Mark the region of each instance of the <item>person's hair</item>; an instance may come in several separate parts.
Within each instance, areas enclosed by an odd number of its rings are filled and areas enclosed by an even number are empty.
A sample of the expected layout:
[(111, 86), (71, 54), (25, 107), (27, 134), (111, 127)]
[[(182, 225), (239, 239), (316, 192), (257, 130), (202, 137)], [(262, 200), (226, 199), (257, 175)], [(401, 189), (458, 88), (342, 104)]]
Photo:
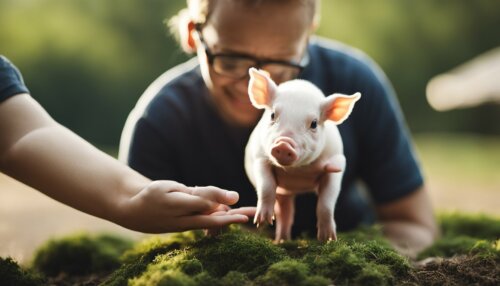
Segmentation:
[[(217, 1), (221, 2), (221, 0), (187, 0), (187, 8), (182, 9), (173, 17), (165, 21), (171, 33), (181, 45), (186, 52), (191, 52), (189, 48), (184, 46), (183, 35), (182, 29), (187, 26), (187, 22), (192, 21), (197, 24), (205, 24), (208, 20), (215, 4)], [(308, 13), (310, 13), (311, 22), (314, 27), (318, 27), (320, 15), (319, 10), (320, 0), (228, 0), (231, 1), (237, 1), (249, 7), (255, 7), (270, 3), (288, 4), (286, 3), (298, 3), (302, 5), (306, 8), (308, 8)]]

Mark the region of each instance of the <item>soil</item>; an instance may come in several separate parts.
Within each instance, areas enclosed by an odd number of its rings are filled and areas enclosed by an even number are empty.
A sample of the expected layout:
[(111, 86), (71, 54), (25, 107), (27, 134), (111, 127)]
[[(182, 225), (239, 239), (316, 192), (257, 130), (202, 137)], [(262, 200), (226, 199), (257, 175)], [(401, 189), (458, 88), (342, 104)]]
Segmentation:
[(441, 258), (428, 258), (416, 265), (415, 272), (416, 279), (419, 285), (475, 285), (479, 286), (496, 285), (500, 285), (500, 264), (493, 259), (487, 259), (478, 257), (463, 255), (445, 259)]
[[(462, 255), (450, 258), (428, 258), (414, 264), (414, 271), (411, 276), (400, 280), (397, 284), (408, 285), (449, 286), (467, 285), (486, 286), (495, 286), (500, 285), (500, 264), (491, 259), (482, 259), (475, 257)], [(72, 285), (79, 286), (91, 286), (98, 285), (106, 279), (107, 275), (99, 275), (94, 274), (86, 276), (72, 277), (64, 275), (49, 279), (48, 286), (68, 286)]]
[(96, 286), (101, 284), (106, 279), (107, 275), (103, 275), (93, 274), (90, 275), (73, 277), (62, 274), (54, 278), (49, 278), (47, 282), (47, 286)]

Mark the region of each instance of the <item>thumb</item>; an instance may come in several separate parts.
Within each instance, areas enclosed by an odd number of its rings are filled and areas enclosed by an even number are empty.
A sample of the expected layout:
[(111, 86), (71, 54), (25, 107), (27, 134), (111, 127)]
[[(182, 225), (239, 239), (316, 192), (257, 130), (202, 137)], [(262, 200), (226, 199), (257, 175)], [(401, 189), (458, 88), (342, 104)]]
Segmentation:
[(332, 156), (326, 163), (324, 167), (324, 171), (330, 173), (335, 173), (343, 171), (346, 165), (346, 161), (345, 156), (341, 154), (337, 154), (337, 155)]
[(337, 173), (342, 171), (342, 169), (337, 166), (335, 166), (331, 164), (326, 164), (324, 168), (324, 171), (327, 173)]

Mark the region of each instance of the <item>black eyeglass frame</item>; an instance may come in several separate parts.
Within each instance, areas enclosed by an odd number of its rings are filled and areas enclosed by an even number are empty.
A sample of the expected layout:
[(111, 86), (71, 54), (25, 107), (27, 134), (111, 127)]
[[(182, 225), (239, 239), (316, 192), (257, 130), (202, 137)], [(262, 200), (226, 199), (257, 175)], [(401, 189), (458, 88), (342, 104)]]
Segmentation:
[[(298, 63), (291, 61), (278, 60), (264, 59), (259, 59), (253, 56), (247, 54), (231, 53), (212, 53), (209, 48), (204, 39), (202, 32), (203, 24), (195, 24), (195, 30), (204, 49), (207, 56), (208, 62), (212, 66), (216, 57), (235, 58), (247, 59), (252, 61), (256, 63), (255, 68), (261, 68), (266, 65), (273, 64), (278, 64), (292, 68), (298, 68), (298, 74), (303, 71), (309, 62), (309, 57), (307, 48), (300, 62)], [(240, 77), (234, 77), (235, 79), (242, 78), (248, 76), (246, 74)], [(224, 76), (229, 76), (224, 74), (220, 74)]]

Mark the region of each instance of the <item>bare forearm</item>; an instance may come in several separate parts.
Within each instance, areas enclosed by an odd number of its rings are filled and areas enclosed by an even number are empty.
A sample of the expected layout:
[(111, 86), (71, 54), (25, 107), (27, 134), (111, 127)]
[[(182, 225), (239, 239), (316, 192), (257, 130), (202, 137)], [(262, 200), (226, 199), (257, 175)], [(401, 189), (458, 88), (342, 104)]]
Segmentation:
[(384, 235), (398, 252), (411, 258), (415, 258), (418, 253), (431, 245), (434, 241), (437, 235), (436, 231), (433, 229), (420, 224), (402, 221), (391, 221), (389, 222), (383, 222), (382, 229)]
[(191, 188), (173, 181), (157, 181), (153, 182), (99, 150), (69, 130), (55, 122), (39, 104), (27, 94), (19, 94), (0, 103), (0, 171), (34, 188), (59, 201), (82, 211), (111, 221), (134, 230), (158, 233), (191, 229), (220, 227), (233, 223), (244, 223), (256, 212), (254, 208), (235, 209), (227, 212), (219, 211), (219, 206), (227, 204), (232, 205), (238, 201), (238, 194), (214, 187), (199, 187)]
[(138, 192), (148, 184), (149, 180), (118, 162), (111, 157), (97, 149), (67, 129), (56, 124), (31, 131), (15, 143), (5, 155), (2, 164), (5, 173), (25, 183), (59, 201), (87, 213), (116, 222), (117, 211), (120, 201), (129, 198)]
[(431, 245), (438, 235), (438, 230), (430, 200), (427, 194), (426, 186), (422, 186), (406, 196), (394, 202), (377, 207), (378, 213), (383, 229), (385, 235), (396, 249), (403, 254), (413, 258), (421, 251), (425, 248)]

